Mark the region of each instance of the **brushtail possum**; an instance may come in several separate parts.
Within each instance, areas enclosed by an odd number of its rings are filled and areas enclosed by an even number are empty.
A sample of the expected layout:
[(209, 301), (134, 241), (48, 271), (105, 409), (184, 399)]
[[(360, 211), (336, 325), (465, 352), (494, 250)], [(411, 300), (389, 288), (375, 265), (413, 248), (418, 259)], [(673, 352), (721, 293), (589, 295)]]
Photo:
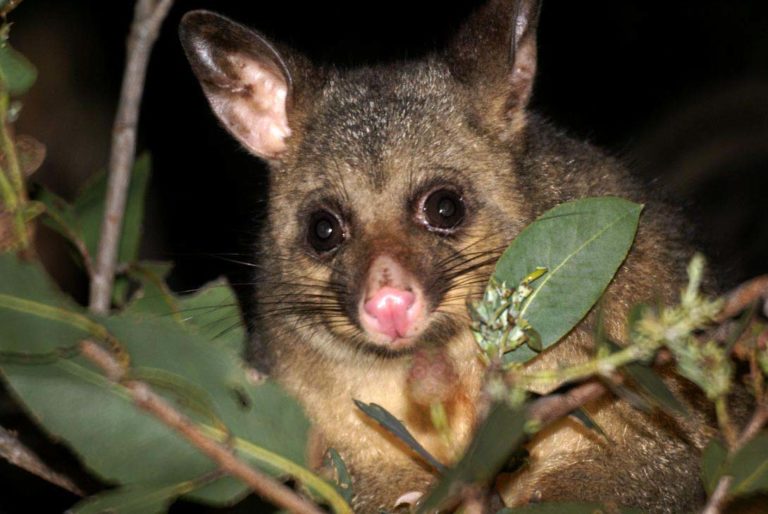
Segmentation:
[[(410, 491), (426, 491), (435, 478), (431, 470), (357, 410), (352, 399), (379, 404), (402, 421), (431, 453), (449, 464), (461, 454), (477, 422), (476, 405), (484, 371), (478, 359), (466, 307), (468, 299), (479, 298), (501, 252), (528, 223), (555, 204), (581, 197), (615, 195), (647, 204), (635, 245), (607, 292), (603, 308), (609, 334), (621, 341), (628, 308), (640, 299), (669, 298), (678, 291), (687, 252), (676, 236), (675, 219), (634, 181), (621, 164), (587, 144), (572, 139), (527, 108), (536, 69), (537, 0), (491, 0), (466, 22), (446, 49), (415, 61), (342, 70), (314, 65), (306, 57), (224, 17), (203, 10), (187, 13), (180, 28), (182, 44), (210, 105), (222, 124), (245, 148), (268, 163), (270, 187), (267, 222), (258, 244), (256, 309), (251, 315), (261, 342), (255, 350), (272, 375), (302, 403), (327, 446), (340, 452), (354, 479), (356, 512), (392, 510), (398, 497)], [(689, 511), (702, 501), (696, 456), (710, 434), (698, 409), (688, 421), (640, 413), (616, 398), (604, 398), (586, 407), (610, 438), (610, 443), (570, 420), (563, 420), (531, 440), (529, 464), (506, 484), (504, 499), (511, 505), (550, 500), (606, 501), (659, 513)], [(588, 330), (575, 329), (562, 343), (538, 356), (529, 366), (543, 368), (587, 359), (592, 345)], [(451, 441), (435, 431), (427, 413), (430, 393), (445, 403)], [(421, 387), (413, 372), (419, 359), (433, 369), (434, 387)], [(681, 379), (669, 378), (678, 391), (688, 387)]]

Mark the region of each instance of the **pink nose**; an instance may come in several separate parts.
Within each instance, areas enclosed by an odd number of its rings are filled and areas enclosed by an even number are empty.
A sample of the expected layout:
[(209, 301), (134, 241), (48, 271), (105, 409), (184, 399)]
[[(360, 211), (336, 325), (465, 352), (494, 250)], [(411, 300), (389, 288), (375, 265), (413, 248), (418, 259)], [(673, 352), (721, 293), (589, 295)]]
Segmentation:
[(364, 304), (364, 312), (372, 318), (368, 320), (375, 331), (394, 339), (405, 336), (413, 325), (415, 314), (411, 308), (415, 302), (415, 295), (410, 292), (390, 287), (384, 287)]

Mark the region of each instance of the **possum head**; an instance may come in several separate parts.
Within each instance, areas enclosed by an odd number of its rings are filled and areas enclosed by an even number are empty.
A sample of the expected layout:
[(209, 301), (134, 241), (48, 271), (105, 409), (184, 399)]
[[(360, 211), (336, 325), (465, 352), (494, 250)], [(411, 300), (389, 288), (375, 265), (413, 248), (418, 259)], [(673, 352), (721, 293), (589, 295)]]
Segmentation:
[(270, 169), (268, 225), (262, 238), (257, 317), (266, 332), (286, 341), (304, 341), (334, 359), (362, 353), (397, 358), (424, 344), (441, 344), (466, 326), (466, 300), (481, 291), (500, 252), (530, 218), (514, 172), (524, 145), (525, 111), (535, 73), (537, 1), (493, 0), (471, 18), (446, 52), (419, 61), (343, 71), (313, 66), (297, 52), (275, 45), (256, 32), (216, 14), (198, 10), (185, 15), (181, 28), (182, 44), (212, 108), (225, 128), (255, 155), (266, 160)]

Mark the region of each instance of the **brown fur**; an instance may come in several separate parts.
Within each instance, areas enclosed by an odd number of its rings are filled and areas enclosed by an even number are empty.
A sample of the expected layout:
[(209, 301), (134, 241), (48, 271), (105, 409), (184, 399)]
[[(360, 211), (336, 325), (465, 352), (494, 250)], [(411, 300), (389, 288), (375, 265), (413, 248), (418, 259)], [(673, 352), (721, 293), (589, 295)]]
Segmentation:
[[(188, 19), (181, 34), (194, 68), (225, 126), (237, 133), (239, 120), (229, 120), (220, 103), (229, 91), (253, 93), (248, 87), (238, 87), (238, 72), (197, 58), (202, 44), (213, 45), (216, 64), (234, 53), (238, 59), (270, 60), (267, 68), (288, 86), (287, 113), (291, 133), (279, 154), (255, 151), (270, 161), (270, 201), (267, 226), (259, 242), (260, 263), (255, 324), (265, 347), (257, 349), (274, 377), (300, 400), (328, 445), (338, 449), (354, 476), (357, 512), (391, 510), (397, 497), (412, 490), (425, 491), (434, 480), (429, 468), (358, 411), (351, 399), (380, 404), (407, 424), (418, 440), (437, 457), (451, 463), (466, 445), (476, 422), (475, 404), (483, 373), (469, 329), (465, 302), (481, 293), (496, 259), (518, 232), (538, 215), (561, 202), (587, 196), (617, 195), (647, 204), (633, 250), (610, 287), (604, 304), (610, 335), (623, 340), (627, 310), (637, 300), (673, 298), (689, 254), (677, 240), (675, 219), (641, 189), (620, 164), (588, 145), (572, 140), (526, 109), (535, 69), (535, 31), (538, 6), (534, 2), (493, 0), (468, 23), (447, 52), (421, 61), (341, 72), (332, 69), (316, 70), (294, 53), (282, 51), (279, 63), (264, 47), (264, 41), (231, 22), (206, 15)], [(530, 445), (531, 465), (508, 481), (505, 497), (513, 506), (533, 500), (578, 500), (607, 501), (660, 513), (688, 511), (701, 501), (697, 457), (709, 434), (702, 413), (685, 422), (660, 415), (647, 416), (614, 399), (606, 398), (587, 406), (613, 442), (609, 444), (567, 419), (539, 434)], [(371, 261), (385, 252), (421, 281), (434, 314), (418, 345), (436, 348), (451, 362), (456, 376), (450, 418), (453, 441), (448, 447), (426, 421), (423, 402), (412, 402), (407, 391), (410, 352), (386, 352), (367, 343), (354, 311)], [(435, 184), (451, 184), (462, 191), (468, 215), (459, 232), (448, 237), (435, 234), (414, 222), (416, 198)], [(348, 238), (331, 256), (319, 257), (306, 247), (307, 217), (319, 206), (332, 205), (344, 217)], [(585, 330), (575, 330), (563, 343), (537, 358), (530, 367), (541, 368), (587, 359), (591, 344)], [(669, 378), (678, 393), (689, 388), (681, 379)], [(522, 21), (513, 32), (512, 12)], [(510, 40), (517, 52), (509, 55)]]

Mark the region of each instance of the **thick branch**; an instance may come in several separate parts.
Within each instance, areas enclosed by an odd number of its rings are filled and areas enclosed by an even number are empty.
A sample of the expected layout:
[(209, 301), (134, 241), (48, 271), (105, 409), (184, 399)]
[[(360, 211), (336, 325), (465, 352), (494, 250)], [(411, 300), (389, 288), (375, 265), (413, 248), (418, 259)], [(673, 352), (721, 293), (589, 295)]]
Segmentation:
[(0, 427), (0, 457), (12, 464), (47, 481), (79, 496), (83, 496), (83, 492), (67, 477), (51, 469), (34, 453), (21, 443), (14, 434)]
[(145, 383), (133, 380), (125, 380), (125, 371), (118, 361), (105, 349), (92, 341), (82, 341), (81, 346), (82, 354), (104, 371), (108, 378), (125, 386), (134, 403), (179, 433), (199, 450), (217, 463), (222, 471), (240, 479), (254, 491), (269, 501), (291, 512), (302, 514), (323, 514), (322, 510), (298, 495), (286, 486), (246, 464), (238, 458), (231, 449), (207, 436), (188, 418), (159, 396)]
[(161, 24), (174, 0), (138, 0), (127, 46), (127, 57), (117, 114), (113, 128), (106, 202), (94, 272), (91, 278), (90, 307), (94, 312), (105, 313), (109, 310), (119, 243), (131, 173), (135, 155), (137, 126), (147, 67), (152, 48), (157, 38)]

